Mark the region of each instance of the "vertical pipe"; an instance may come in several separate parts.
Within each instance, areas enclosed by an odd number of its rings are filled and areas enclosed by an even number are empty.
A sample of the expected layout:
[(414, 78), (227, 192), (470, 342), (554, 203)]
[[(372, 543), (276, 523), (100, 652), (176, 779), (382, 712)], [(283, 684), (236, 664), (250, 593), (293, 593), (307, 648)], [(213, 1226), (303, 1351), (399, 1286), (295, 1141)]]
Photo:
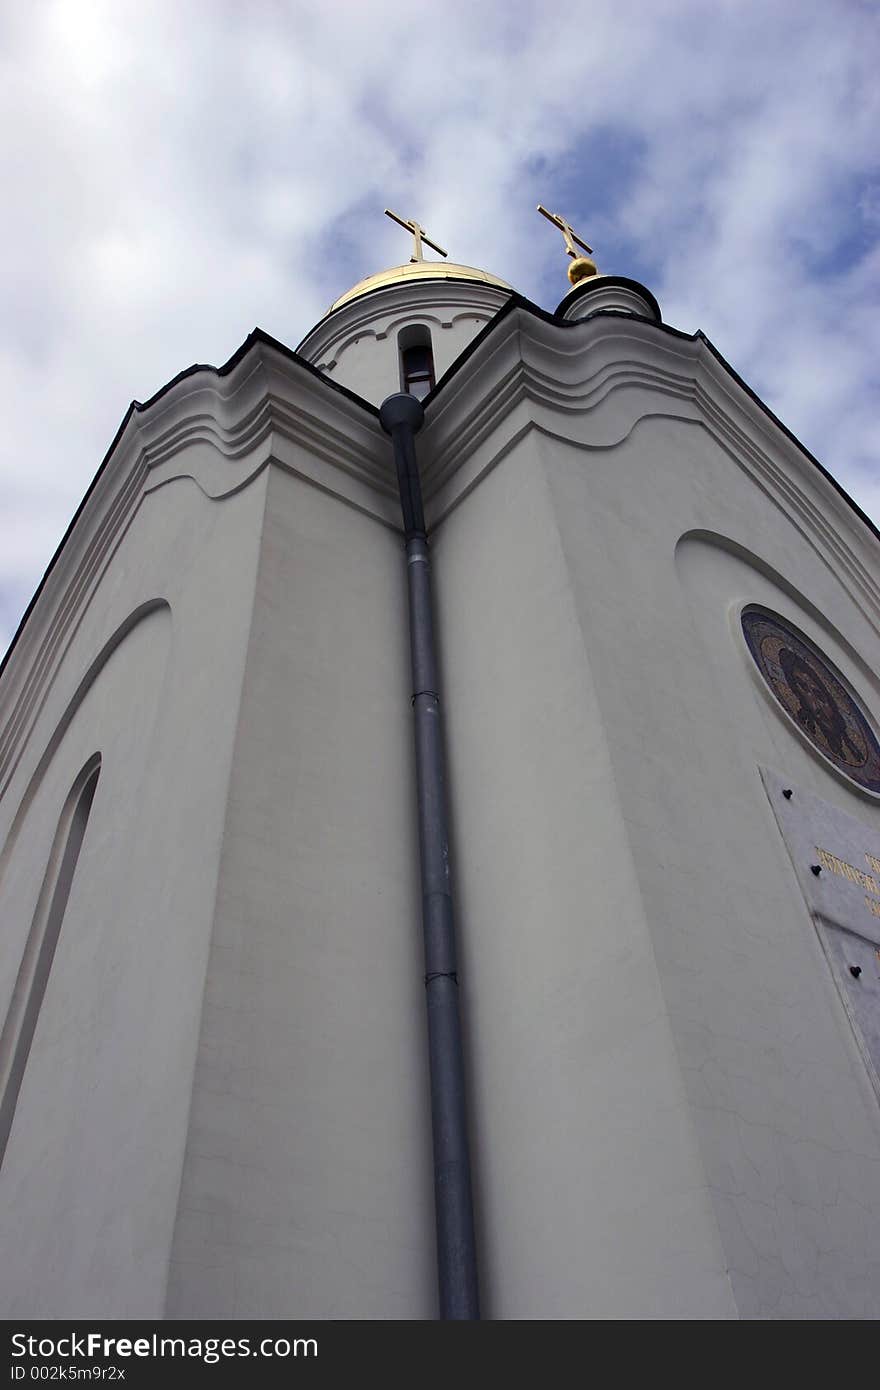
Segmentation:
[(477, 1272), (465, 1106), (464, 1069), (459, 1013), (438, 677), (434, 645), (430, 566), (414, 440), (425, 414), (417, 398), (402, 392), (388, 397), (380, 409), (380, 423), (391, 436), (399, 487), (406, 543), (422, 891), (433, 1142), (440, 1318), (470, 1320), (479, 1319)]

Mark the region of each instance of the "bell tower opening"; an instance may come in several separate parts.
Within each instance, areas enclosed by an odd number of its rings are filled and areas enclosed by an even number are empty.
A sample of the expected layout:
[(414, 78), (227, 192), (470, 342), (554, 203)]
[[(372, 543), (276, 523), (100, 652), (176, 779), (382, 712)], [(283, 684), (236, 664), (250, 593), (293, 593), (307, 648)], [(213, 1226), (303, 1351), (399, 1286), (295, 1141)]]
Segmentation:
[(400, 383), (401, 391), (413, 395), (420, 400), (425, 398), (435, 384), (435, 372), (431, 333), (426, 324), (414, 324), (402, 329), (398, 336), (398, 347), (400, 367)]

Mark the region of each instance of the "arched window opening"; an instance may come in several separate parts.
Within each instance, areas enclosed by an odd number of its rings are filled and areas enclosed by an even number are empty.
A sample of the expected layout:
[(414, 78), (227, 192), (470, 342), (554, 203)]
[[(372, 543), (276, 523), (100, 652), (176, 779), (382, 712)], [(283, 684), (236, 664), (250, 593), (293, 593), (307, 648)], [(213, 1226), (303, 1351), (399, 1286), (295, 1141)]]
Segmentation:
[(41, 890), (0, 1041), (0, 1163), (3, 1158), (55, 952), (100, 773), (101, 757), (96, 753), (81, 771), (69, 793), (60, 817)]
[(398, 336), (398, 344), (400, 359), (401, 390), (422, 400), (435, 385), (434, 363), (430, 331), (426, 325), (415, 324), (403, 329)]

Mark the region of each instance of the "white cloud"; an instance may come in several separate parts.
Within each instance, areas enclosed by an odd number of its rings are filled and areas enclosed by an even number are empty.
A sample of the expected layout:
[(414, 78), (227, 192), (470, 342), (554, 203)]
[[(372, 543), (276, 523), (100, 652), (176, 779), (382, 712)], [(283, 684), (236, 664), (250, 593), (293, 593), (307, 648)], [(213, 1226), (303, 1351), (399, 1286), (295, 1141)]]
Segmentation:
[(364, 274), (407, 257), (405, 236), (380, 216), (385, 204), (419, 218), (458, 261), (486, 266), (552, 309), (564, 290), (564, 258), (534, 204), (559, 206), (595, 244), (602, 269), (640, 272), (658, 296), (667, 321), (689, 331), (702, 327), (732, 364), (877, 519), (880, 508), (873, 398), (878, 354), (877, 271), (880, 99), (876, 10), (858, 3), (601, 0), (578, 12), (560, 3), (391, 4), (389, 0), (236, 4), (205, 0), (65, 0), (7, 11), (0, 54), (5, 210), (0, 234), (5, 272), (0, 359), (6, 435), (0, 482), (11, 539), (0, 557), (0, 622), (11, 636), (13, 610), (32, 592), (132, 397), (146, 398), (192, 360), (222, 362), (256, 323), (294, 345), (337, 294)]

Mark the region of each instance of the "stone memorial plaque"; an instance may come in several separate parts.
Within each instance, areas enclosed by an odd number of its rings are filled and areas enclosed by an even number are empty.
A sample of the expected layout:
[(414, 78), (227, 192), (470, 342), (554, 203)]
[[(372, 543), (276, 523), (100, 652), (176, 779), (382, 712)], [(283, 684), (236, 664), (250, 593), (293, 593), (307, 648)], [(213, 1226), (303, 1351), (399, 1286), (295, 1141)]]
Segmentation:
[(811, 913), (875, 1088), (880, 1096), (880, 833), (815, 795), (800, 789), (771, 769), (760, 768), (763, 782), (809, 909)]

